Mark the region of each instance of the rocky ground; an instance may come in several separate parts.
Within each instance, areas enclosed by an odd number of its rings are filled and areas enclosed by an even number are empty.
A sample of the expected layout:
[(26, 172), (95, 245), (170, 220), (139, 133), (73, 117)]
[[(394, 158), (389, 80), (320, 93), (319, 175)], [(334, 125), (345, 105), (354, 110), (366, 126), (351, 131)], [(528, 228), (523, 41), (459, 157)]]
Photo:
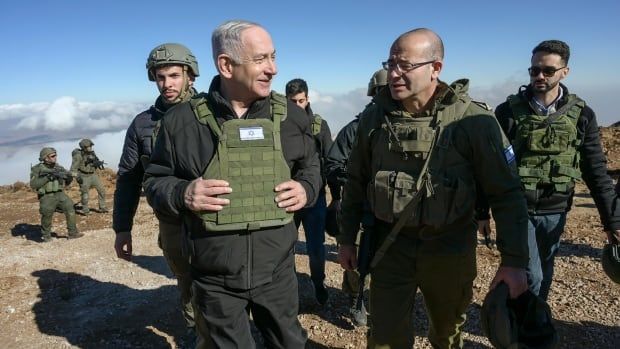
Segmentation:
[[(156, 243), (157, 222), (143, 198), (136, 217), (133, 234), (134, 257), (131, 263), (116, 258), (113, 248), (114, 233), (111, 229), (111, 214), (92, 214), (88, 217), (78, 216), (78, 227), (86, 236), (76, 240), (67, 240), (63, 216), (57, 213), (54, 218), (55, 240), (46, 244), (40, 243), (38, 204), (35, 194), (22, 183), (0, 187), (0, 348), (176, 348), (183, 342), (184, 331), (181, 317), (177, 309), (175, 282)], [(550, 301), (562, 348), (617, 348), (620, 344), (620, 286), (611, 282), (603, 273), (600, 264), (600, 256), (604, 238), (595, 207), (584, 185), (579, 185), (574, 207), (569, 219), (558, 259)], [(366, 345), (365, 334), (368, 328), (354, 328), (347, 313), (348, 299), (340, 290), (341, 270), (336, 263), (336, 243), (328, 237), (327, 283), (331, 300), (322, 308), (314, 300), (302, 232), (297, 247), (296, 261), (300, 292), (300, 320), (309, 337), (308, 348), (362, 348)], [(478, 277), (475, 282), (473, 303), (468, 310), (468, 319), (465, 325), (465, 346), (471, 348), (490, 348), (490, 344), (481, 333), (479, 322), (479, 309), (498, 261), (498, 253), (481, 244), (478, 250)], [(604, 147), (608, 156), (611, 173), (618, 176), (620, 168), (620, 128), (602, 129)], [(431, 348), (426, 339), (428, 324), (418, 293), (418, 306), (414, 315), (416, 320), (416, 347)], [(102, 174), (106, 184), (109, 208), (112, 200), (114, 175), (110, 170)], [(75, 202), (79, 194), (75, 184), (68, 193)]]

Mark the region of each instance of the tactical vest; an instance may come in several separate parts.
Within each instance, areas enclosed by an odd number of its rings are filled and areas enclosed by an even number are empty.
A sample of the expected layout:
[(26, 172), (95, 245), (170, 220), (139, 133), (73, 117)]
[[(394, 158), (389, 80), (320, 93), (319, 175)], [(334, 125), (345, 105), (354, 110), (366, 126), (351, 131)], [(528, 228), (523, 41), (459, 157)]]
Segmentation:
[(72, 157), (74, 158), (79, 155), (79, 164), (77, 168), (80, 172), (87, 174), (91, 174), (95, 172), (96, 168), (95, 168), (93, 163), (92, 162), (88, 163), (87, 162), (88, 157), (93, 155), (90, 155), (79, 148), (77, 148), (72, 151)]
[(230, 232), (242, 230), (250, 231), (268, 227), (281, 226), (290, 222), (294, 216), (278, 206), (275, 201), (275, 186), (290, 179), (290, 170), (283, 155), (280, 137), (280, 126), (287, 113), (285, 96), (272, 92), (270, 98), (271, 119), (240, 119), (226, 120), (220, 127), (205, 97), (192, 99), (190, 103), (199, 122), (208, 125), (217, 138), (217, 150), (202, 177), (206, 179), (222, 179), (228, 181), (233, 192), (224, 196), (231, 202), (219, 212), (209, 212), (205, 211), (196, 213), (202, 220), (207, 231), (218, 232)]
[[(49, 181), (37, 190), (36, 191), (39, 196), (45, 195), (45, 194), (58, 192), (63, 190), (64, 186), (58, 179), (52, 180), (54, 181)], [(41, 168), (46, 165), (41, 164), (37, 164), (30, 170), (33, 171), (35, 176), (41, 176), (42, 173)]]
[(322, 119), (322, 117), (318, 114), (314, 114), (314, 116), (311, 127), (312, 129), (312, 133), (315, 137), (319, 135), (321, 131)]
[[(372, 211), (377, 218), (388, 223), (395, 223), (401, 219), (406, 219), (404, 226), (409, 227), (430, 226), (437, 228), (443, 227), (461, 218), (469, 211), (473, 211), (475, 198), (473, 172), (465, 159), (455, 150), (452, 142), (453, 122), (462, 119), (472, 101), (464, 94), (458, 101), (438, 111), (435, 117), (416, 118), (405, 115), (384, 115), (380, 127), (374, 130), (371, 136), (372, 170), (375, 176), (367, 188), (367, 195)], [(418, 202), (413, 210), (405, 210), (414, 199)]]
[(518, 172), (525, 190), (536, 190), (539, 185), (552, 186), (556, 192), (566, 192), (572, 188), (576, 179), (582, 178), (579, 166), (579, 153), (577, 149), (581, 143), (577, 133), (577, 121), (586, 103), (575, 95), (570, 93), (567, 103), (555, 113), (548, 116), (542, 116), (533, 114), (527, 102), (521, 97), (517, 95), (510, 95), (507, 100), (511, 108), (517, 128), (515, 138), (513, 142), (517, 158)]

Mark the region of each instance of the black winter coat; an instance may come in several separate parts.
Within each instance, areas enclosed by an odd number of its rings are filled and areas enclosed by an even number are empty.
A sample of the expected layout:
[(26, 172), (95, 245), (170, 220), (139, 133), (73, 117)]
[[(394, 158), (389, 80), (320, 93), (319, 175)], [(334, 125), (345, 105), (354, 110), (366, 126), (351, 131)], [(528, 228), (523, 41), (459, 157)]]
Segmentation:
[[(164, 117), (145, 177), (145, 192), (148, 201), (158, 214), (181, 217), (191, 257), (192, 274), (198, 281), (220, 285), (236, 289), (247, 290), (270, 282), (275, 269), (294, 252), (294, 245), (297, 239), (297, 231), (293, 222), (281, 227), (261, 229), (250, 233), (243, 231), (236, 233), (217, 234), (206, 231), (200, 218), (185, 207), (183, 196), (186, 188), (192, 180), (202, 176), (216, 151), (216, 138), (208, 126), (199, 122), (195, 116), (189, 103), (181, 103), (168, 111)], [(314, 205), (320, 186), (320, 167), (308, 119), (304, 112), (292, 102), (288, 102), (286, 119), (281, 123), (281, 139), (284, 156), (291, 170), (291, 178), (301, 183), (305, 190), (308, 198), (307, 206)], [(232, 107), (219, 92), (220, 79), (216, 76), (212, 82), (207, 97), (219, 124), (237, 117)], [(255, 101), (242, 118), (271, 118), (269, 97)]]

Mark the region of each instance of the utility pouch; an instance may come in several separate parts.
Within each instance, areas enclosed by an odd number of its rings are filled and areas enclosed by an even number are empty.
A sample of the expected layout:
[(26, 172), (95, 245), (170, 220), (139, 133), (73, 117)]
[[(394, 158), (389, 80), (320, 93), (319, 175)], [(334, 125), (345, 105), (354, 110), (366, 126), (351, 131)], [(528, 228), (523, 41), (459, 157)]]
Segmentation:
[(532, 130), (530, 134), (527, 146), (529, 150), (541, 154), (558, 154), (567, 150), (570, 143), (570, 135), (568, 132), (554, 129), (550, 127), (549, 127)]
[(422, 223), (438, 229), (454, 222), (458, 219), (463, 217), (468, 211), (472, 211), (472, 218), (475, 198), (471, 195), (471, 191), (466, 182), (459, 178), (449, 178), (444, 175), (441, 179), (433, 183), (432, 190), (432, 195), (423, 197), (422, 202)]
[[(367, 193), (372, 211), (377, 218), (388, 223), (392, 223), (399, 219), (408, 203), (412, 200), (416, 192), (416, 179), (404, 172), (390, 171), (378, 171), (374, 180), (369, 185)], [(407, 225), (414, 225), (413, 215), (407, 219)]]

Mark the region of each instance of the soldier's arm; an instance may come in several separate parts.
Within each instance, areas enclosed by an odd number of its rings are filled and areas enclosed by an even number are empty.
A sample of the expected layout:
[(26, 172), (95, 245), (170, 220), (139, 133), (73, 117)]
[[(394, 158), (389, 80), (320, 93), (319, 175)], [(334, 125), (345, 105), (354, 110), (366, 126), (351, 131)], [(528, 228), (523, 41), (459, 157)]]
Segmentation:
[(463, 149), (470, 152), (468, 156), (472, 162), (476, 181), (484, 192), (491, 208), (496, 225), (497, 237), (497, 245), (501, 255), (501, 265), (507, 267), (525, 268), (528, 262), (527, 229), (528, 216), (526, 202), (516, 170), (515, 160), (509, 150), (510, 145), (501, 130), (497, 121), (492, 115), (482, 115), (470, 117), (463, 125), (463, 129), (468, 134), (469, 146), (464, 145), (457, 145), (457, 149)]
[(346, 182), (347, 174), (347, 163), (357, 130), (357, 127), (359, 120), (355, 119), (344, 127), (338, 134), (328, 153), (326, 161), (326, 176), (330, 189), (335, 188), (331, 191), (333, 200), (341, 200), (341, 195), (340, 191)]
[(352, 147), (347, 165), (347, 180), (344, 186), (341, 208), (342, 208), (339, 224), (339, 234), (337, 238), (338, 243), (342, 245), (354, 245), (356, 240), (363, 214), (363, 206), (366, 199), (366, 187), (370, 179), (371, 166), (370, 139), (370, 134), (374, 127), (373, 127), (371, 118), (361, 119), (356, 137)]
[(583, 178), (590, 191), (599, 213), (600, 218), (605, 230), (607, 231), (620, 229), (620, 216), (617, 209), (614, 213), (615, 204), (619, 201), (613, 186), (613, 182), (607, 171), (607, 162), (606, 157), (602, 149), (596, 117), (592, 109), (587, 106), (582, 110), (578, 123), (578, 128), (583, 136), (583, 144), (579, 147), (580, 157), (580, 167)]
[(172, 150), (172, 140), (165, 122), (162, 122), (162, 126), (158, 134), (149, 164), (145, 170), (144, 189), (145, 195), (150, 206), (156, 211), (162, 214), (174, 217), (178, 217), (181, 212), (185, 210), (184, 196), (185, 190), (191, 181), (175, 177), (175, 160)]
[(79, 167), (82, 160), (82, 158), (79, 151), (73, 151), (72, 156), (72, 163), (70, 169), (73, 175), (76, 175)]
[(36, 166), (31, 170), (30, 179), (30, 183), (29, 181), (30, 186), (33, 190), (37, 190), (47, 183), (49, 180), (47, 176), (43, 173), (41, 171), (41, 166)]
[(121, 157), (119, 163), (115, 190), (114, 195), (113, 228), (116, 233), (123, 232), (130, 232), (133, 225), (133, 220), (138, 207), (144, 174), (144, 169), (140, 160), (141, 155), (140, 141), (134, 120), (131, 124), (126, 133)]

